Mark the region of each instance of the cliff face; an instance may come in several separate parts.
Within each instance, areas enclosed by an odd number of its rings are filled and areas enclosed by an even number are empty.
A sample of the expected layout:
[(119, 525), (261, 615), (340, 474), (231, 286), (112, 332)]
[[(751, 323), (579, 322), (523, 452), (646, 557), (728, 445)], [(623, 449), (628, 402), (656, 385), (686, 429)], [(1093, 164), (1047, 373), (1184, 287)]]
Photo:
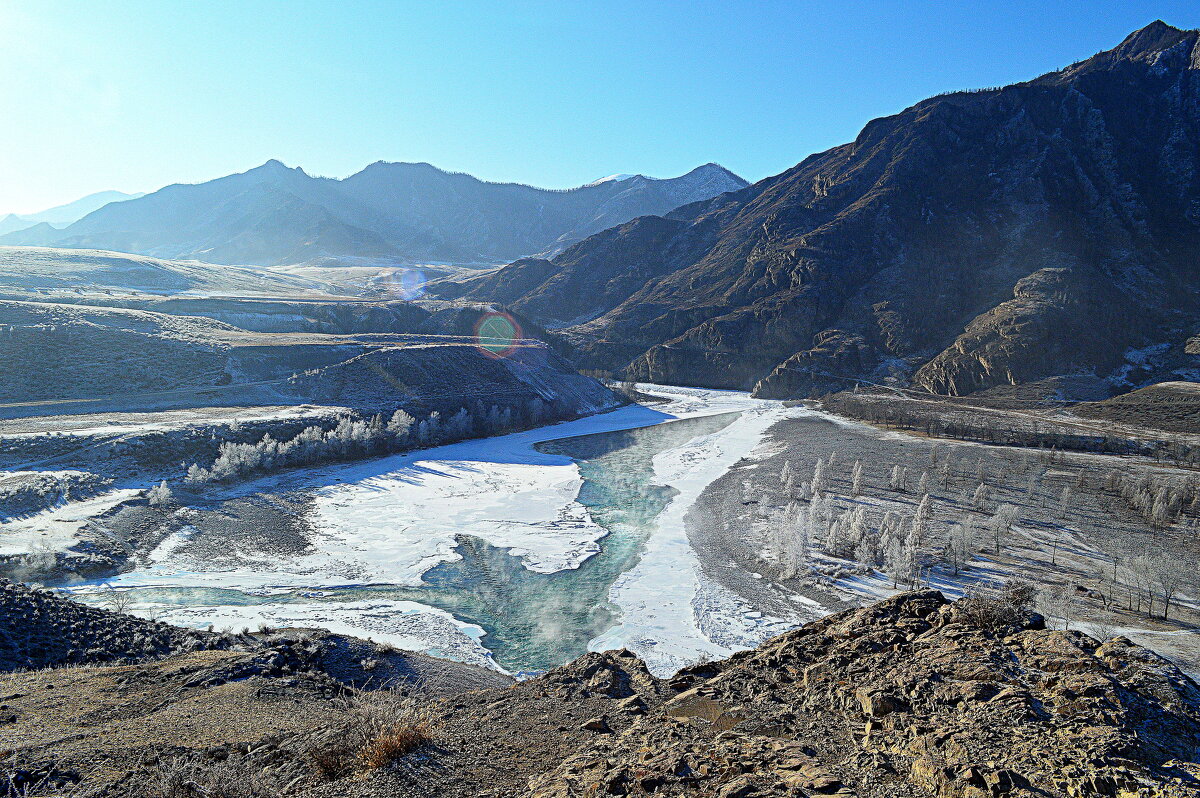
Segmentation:
[[(663, 219), (641, 219), (587, 239), (548, 263), (518, 263), (465, 287), (468, 296), (500, 299), (544, 323), (576, 322), (568, 331), (589, 364), (656, 381), (748, 388), (770, 397), (822, 389), (827, 382), (901, 375), (928, 389), (955, 394), (1081, 370), (1106, 373), (1121, 362), (1124, 350), (1172, 335), (1182, 341), (1200, 320), (1194, 252), (1200, 241), (1200, 53), (1197, 34), (1156, 23), (1129, 36), (1119, 47), (1033, 81), (1002, 88), (932, 97), (893, 117), (870, 121), (855, 141), (811, 157), (786, 172), (735, 192), (678, 209)], [(789, 360), (822, 378), (816, 388), (775, 368)], [(825, 345), (835, 334), (862, 339), (850, 361), (844, 348)]]

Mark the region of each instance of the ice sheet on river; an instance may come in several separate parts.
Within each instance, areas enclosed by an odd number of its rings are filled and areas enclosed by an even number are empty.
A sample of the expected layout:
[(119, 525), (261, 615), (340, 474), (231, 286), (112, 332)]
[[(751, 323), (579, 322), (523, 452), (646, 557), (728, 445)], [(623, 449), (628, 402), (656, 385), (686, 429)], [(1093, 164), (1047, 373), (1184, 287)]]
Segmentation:
[(785, 619), (768, 618), (746, 606), (734, 594), (701, 577), (700, 564), (688, 538), (684, 517), (707, 487), (758, 446), (767, 430), (781, 419), (808, 411), (784, 408), (779, 403), (763, 403), (750, 406), (728, 427), (657, 455), (654, 460), (657, 480), (679, 491), (659, 517), (638, 564), (620, 576), (610, 590), (610, 600), (622, 610), (621, 622), (592, 641), (589, 648), (594, 651), (625, 647), (641, 656), (655, 675), (666, 676), (703, 658), (724, 658), (738, 649), (749, 648), (795, 624)]
[(663, 388), (673, 401), (655, 408), (634, 405), (607, 413), (510, 435), (470, 441), (377, 460), (302, 471), (247, 483), (237, 488), (238, 492), (304, 490), (313, 498), (307, 520), (312, 531), (311, 550), (286, 557), (266, 557), (232, 552), (216, 561), (191, 556), (185, 541), (173, 540), (153, 551), (139, 569), (111, 580), (116, 584), (224, 587), (259, 590), (272, 587), (314, 587), (353, 584), (418, 585), (423, 574), (440, 563), (455, 560), (456, 535), (468, 534), (510, 551), (530, 570), (546, 573), (575, 568), (600, 549), (598, 542), (606, 533), (576, 500), (582, 482), (576, 464), (564, 456), (539, 453), (533, 445), (552, 439), (650, 426), (672, 419), (711, 415), (766, 404), (734, 392)]
[[(310, 495), (310, 550), (285, 557), (229, 557), (221, 566), (189, 555), (186, 529), (157, 548), (138, 569), (112, 580), (118, 586), (224, 587), (261, 594), (280, 588), (310, 588), (372, 584), (416, 585), (431, 567), (457, 558), (455, 537), (466, 533), (508, 550), (529, 570), (545, 573), (574, 569), (598, 550), (605, 532), (577, 500), (582, 481), (576, 463), (564, 456), (538, 452), (533, 445), (548, 440), (651, 426), (665, 421), (739, 411), (743, 414), (723, 430), (662, 452), (654, 459), (655, 481), (679, 491), (658, 519), (639, 562), (612, 586), (609, 598), (623, 612), (619, 624), (590, 643), (593, 650), (626, 645), (645, 657), (657, 673), (668, 673), (705, 655), (722, 656), (783, 630), (785, 622), (760, 616), (722, 588), (703, 582), (682, 519), (704, 489), (759, 444), (767, 428), (784, 417), (804, 412), (735, 392), (643, 386), (671, 400), (659, 406), (631, 406), (600, 415), (506, 436), (467, 442), (377, 460), (302, 471), (239, 486), (239, 491), (304, 491)], [(353, 601), (312, 606), (281, 603), (272, 607), (200, 607), (172, 611), (172, 619), (199, 625), (203, 616), (219, 626), (252, 615), (274, 625), (297, 622), (312, 611), (312, 624), (363, 635), (378, 613), (360, 614)], [(407, 648), (444, 651), (456, 637), (460, 646), (480, 645), (472, 636), (408, 624)]]

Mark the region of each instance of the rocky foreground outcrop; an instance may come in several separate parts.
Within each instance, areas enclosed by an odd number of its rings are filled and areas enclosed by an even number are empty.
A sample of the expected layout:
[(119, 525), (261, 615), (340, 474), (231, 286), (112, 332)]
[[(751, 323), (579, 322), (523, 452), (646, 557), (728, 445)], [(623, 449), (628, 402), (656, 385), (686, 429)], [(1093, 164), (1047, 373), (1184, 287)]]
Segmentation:
[(711, 667), (682, 672), (671, 683), (682, 690), (622, 735), (609, 735), (533, 782), (532, 796), (549, 798), (603, 794), (770, 796), (828, 794), (869, 796), (1200, 795), (1200, 767), (1195, 763), (1200, 736), (1200, 692), (1194, 683), (1166, 661), (1120, 637), (1101, 644), (1079, 632), (1048, 631), (1035, 621), (1018, 627), (983, 629), (972, 615), (935, 592), (917, 592), (824, 619)]
[[(363, 735), (362, 713), (344, 712), (332, 697), (346, 692), (317, 669), (272, 675), (268, 668), (236, 670), (241, 656), (228, 652), (197, 652), (181, 656), (211, 662), (86, 669), (0, 677), (0, 691), (17, 694), (14, 735), (0, 725), (0, 748), (11, 747), (6, 764), (24, 774), (51, 772), (60, 781), (79, 780), (102, 795), (167, 795), (160, 786), (185, 773), (194, 784), (249, 784), (243, 792), (177, 792), (169, 795), (398, 796), (572, 798), (579, 796), (927, 796), (973, 798), (999, 796), (1200, 796), (1200, 688), (1170, 663), (1121, 637), (1101, 642), (1078, 632), (1053, 631), (1001, 602), (976, 598), (951, 604), (937, 592), (922, 590), (827, 617), (725, 660), (685, 669), (670, 679), (657, 679), (628, 651), (596, 653), (512, 687), (418, 691), (419, 706), (401, 717), (420, 717), (419, 736), (383, 762), (348, 751), (345, 741)], [(38, 679), (68, 690), (82, 709), (63, 720), (27, 716), (50, 706)], [(192, 747), (165, 718), (193, 717), (200, 742)], [(121, 735), (103, 727), (107, 704), (120, 705)], [(94, 742), (112, 737), (112, 751)]]

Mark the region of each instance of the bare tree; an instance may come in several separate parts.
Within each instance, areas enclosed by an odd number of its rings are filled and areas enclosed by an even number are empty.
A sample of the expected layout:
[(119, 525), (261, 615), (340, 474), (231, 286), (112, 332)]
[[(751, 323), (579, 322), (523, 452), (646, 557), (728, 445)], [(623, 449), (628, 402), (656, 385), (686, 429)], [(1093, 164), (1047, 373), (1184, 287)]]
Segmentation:
[(1058, 619), (1062, 624), (1062, 628), (1065, 632), (1070, 629), (1071, 623), (1075, 617), (1078, 602), (1073, 588), (1069, 585), (1063, 585), (1044, 591), (1042, 595), (1042, 604), (1046, 614)]
[(1156, 552), (1151, 558), (1150, 567), (1153, 580), (1159, 589), (1161, 602), (1163, 606), (1162, 618), (1167, 620), (1171, 602), (1183, 584), (1188, 572), (1195, 573), (1195, 563), (1191, 563), (1168, 552)]
[(999, 554), (1003, 544), (1017, 518), (1017, 510), (1012, 504), (1001, 504), (989, 522), (988, 527), (992, 537), (994, 553)]
[(111, 585), (106, 583), (103, 595), (104, 605), (113, 612), (124, 614), (128, 612), (133, 602), (133, 596), (128, 590), (118, 590)]

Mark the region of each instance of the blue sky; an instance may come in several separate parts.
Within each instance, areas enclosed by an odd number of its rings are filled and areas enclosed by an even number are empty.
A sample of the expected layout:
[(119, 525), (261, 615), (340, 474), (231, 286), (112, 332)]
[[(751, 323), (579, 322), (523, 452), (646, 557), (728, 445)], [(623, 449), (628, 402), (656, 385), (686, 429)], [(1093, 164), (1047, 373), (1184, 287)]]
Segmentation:
[(563, 188), (619, 171), (671, 176), (714, 160), (753, 180), (777, 173), (815, 152), (852, 139), (864, 123), (939, 92), (1025, 80), (1115, 45), (1129, 32), (1158, 18), (1180, 27), (1200, 27), (1200, 2), (742, 2), (329, 2), (229, 2), (0, 0), (0, 212), (31, 212), (100, 190), (149, 191), (173, 182), (199, 182), (277, 158), (315, 174), (344, 177), (374, 160), (421, 161), (487, 178)]

